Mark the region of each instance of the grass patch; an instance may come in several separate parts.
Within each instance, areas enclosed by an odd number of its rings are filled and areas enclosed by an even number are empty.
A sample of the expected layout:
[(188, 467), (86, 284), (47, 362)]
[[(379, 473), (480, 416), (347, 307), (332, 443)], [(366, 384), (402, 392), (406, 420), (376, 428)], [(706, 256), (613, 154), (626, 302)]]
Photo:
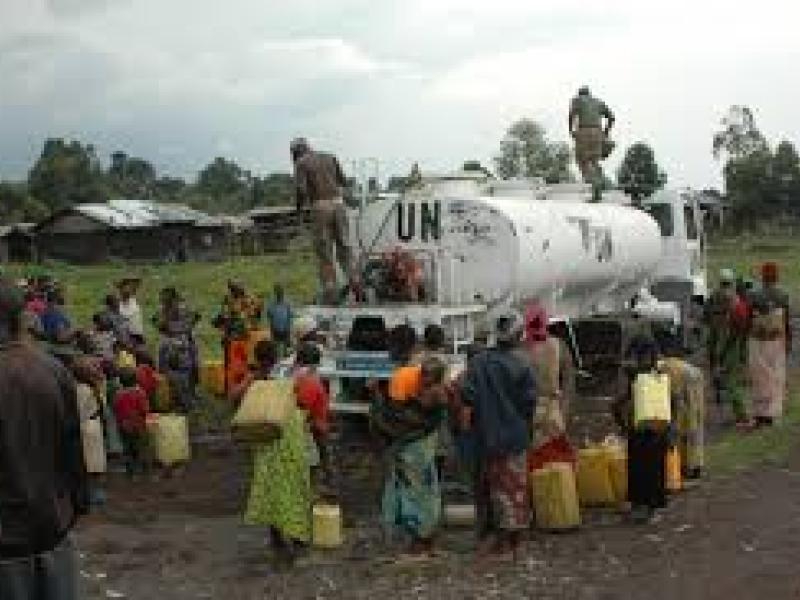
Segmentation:
[[(142, 277), (139, 299), (145, 321), (147, 339), (154, 344), (157, 339), (157, 334), (151, 322), (158, 309), (159, 292), (165, 286), (175, 286), (193, 309), (199, 312), (202, 318), (195, 333), (203, 356), (221, 357), (220, 333), (211, 324), (225, 294), (227, 281), (232, 278), (243, 280), (251, 293), (260, 297), (270, 297), (275, 283), (283, 284), (291, 301), (297, 304), (310, 303), (314, 297), (316, 282), (316, 264), (313, 255), (306, 249), (296, 249), (284, 254), (237, 258), (217, 263), (198, 263), (151, 265), (129, 265), (115, 264), (91, 266), (77, 266), (58, 263), (43, 265), (42, 269), (63, 283), (66, 290), (68, 310), (76, 326), (83, 327), (90, 325), (92, 315), (100, 310), (105, 295), (113, 291), (115, 282), (123, 276), (130, 275)], [(29, 265), (2, 265), (3, 272), (13, 278), (21, 277), (32, 270)]]
[[(791, 393), (784, 415), (780, 423), (770, 428), (761, 429), (750, 433), (741, 433), (733, 430), (725, 432), (719, 440), (707, 448), (707, 458), (708, 470), (712, 473), (725, 475), (761, 464), (779, 464), (785, 462), (790, 453), (797, 444), (800, 427), (800, 398), (797, 393)], [(794, 377), (796, 382), (800, 377)], [(790, 389), (796, 389), (794, 385)]]

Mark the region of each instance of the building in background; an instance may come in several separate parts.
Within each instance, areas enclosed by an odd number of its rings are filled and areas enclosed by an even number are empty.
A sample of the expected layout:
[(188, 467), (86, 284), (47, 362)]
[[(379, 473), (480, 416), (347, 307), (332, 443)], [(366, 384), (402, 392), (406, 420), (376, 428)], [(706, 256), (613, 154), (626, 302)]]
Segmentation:
[(0, 262), (34, 262), (36, 259), (36, 247), (34, 241), (33, 231), (36, 225), (33, 223), (16, 223), (16, 224), (5, 226), (0, 226)]
[(34, 231), (38, 260), (59, 260), (78, 264), (128, 261), (181, 262), (191, 260), (221, 260), (230, 255), (232, 228), (223, 218), (213, 217), (183, 205), (154, 203), (145, 200), (111, 200), (105, 204), (81, 204), (55, 213), (35, 227)]

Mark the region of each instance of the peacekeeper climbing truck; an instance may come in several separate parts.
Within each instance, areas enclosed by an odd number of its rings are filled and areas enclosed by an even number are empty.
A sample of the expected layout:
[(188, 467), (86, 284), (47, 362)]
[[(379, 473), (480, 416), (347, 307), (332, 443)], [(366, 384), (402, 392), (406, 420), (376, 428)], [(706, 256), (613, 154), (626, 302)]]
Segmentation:
[(463, 349), (490, 331), (496, 317), (511, 308), (521, 311), (530, 303), (539, 302), (547, 308), (552, 330), (568, 344), (576, 367), (590, 369), (596, 363), (619, 364), (626, 340), (626, 323), (634, 313), (667, 329), (686, 329), (693, 301), (705, 295), (705, 244), (696, 205), (688, 194), (664, 192), (637, 209), (619, 192), (607, 192), (600, 203), (591, 202), (591, 187), (580, 184), (546, 185), (539, 180), (493, 181), (480, 174), (461, 173), (450, 176), (425, 177), (402, 194), (377, 196), (351, 212), (350, 243), (358, 262), (366, 299), (341, 306), (308, 306), (304, 312), (329, 339), (322, 368), (331, 379), (387, 378), (392, 366), (387, 353), (387, 331), (404, 322), (422, 333), (428, 324), (438, 324), (444, 329), (454, 364), (460, 362)]

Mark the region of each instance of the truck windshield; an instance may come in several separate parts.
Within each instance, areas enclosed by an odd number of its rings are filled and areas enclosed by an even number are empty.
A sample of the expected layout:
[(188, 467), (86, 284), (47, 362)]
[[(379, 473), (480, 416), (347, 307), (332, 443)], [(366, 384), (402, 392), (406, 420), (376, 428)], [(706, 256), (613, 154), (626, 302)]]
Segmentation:
[(674, 232), (674, 221), (672, 213), (671, 205), (663, 203), (644, 205), (644, 210), (649, 213), (658, 224), (661, 232), (662, 237), (671, 237)]
[(684, 208), (684, 217), (686, 224), (687, 235), (687, 239), (692, 240), (696, 240), (698, 237), (698, 233), (697, 224), (695, 220), (695, 215), (693, 207), (687, 204)]

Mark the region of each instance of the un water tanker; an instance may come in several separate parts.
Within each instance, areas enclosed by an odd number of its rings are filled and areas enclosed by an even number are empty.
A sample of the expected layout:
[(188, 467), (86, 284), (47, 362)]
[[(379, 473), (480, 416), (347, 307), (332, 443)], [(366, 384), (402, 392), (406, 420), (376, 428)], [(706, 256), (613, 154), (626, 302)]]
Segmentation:
[(491, 314), (495, 309), (521, 305), (535, 299), (544, 303), (555, 316), (572, 317), (619, 309), (641, 289), (661, 258), (661, 235), (657, 224), (647, 213), (627, 206), (555, 200), (538, 200), (517, 196), (489, 196), (473, 193), (468, 185), (455, 189), (426, 189), (367, 205), (355, 224), (358, 249), (363, 257), (378, 256), (398, 249), (414, 255), (423, 267), (427, 289), (425, 302), (449, 306), (482, 304)]

